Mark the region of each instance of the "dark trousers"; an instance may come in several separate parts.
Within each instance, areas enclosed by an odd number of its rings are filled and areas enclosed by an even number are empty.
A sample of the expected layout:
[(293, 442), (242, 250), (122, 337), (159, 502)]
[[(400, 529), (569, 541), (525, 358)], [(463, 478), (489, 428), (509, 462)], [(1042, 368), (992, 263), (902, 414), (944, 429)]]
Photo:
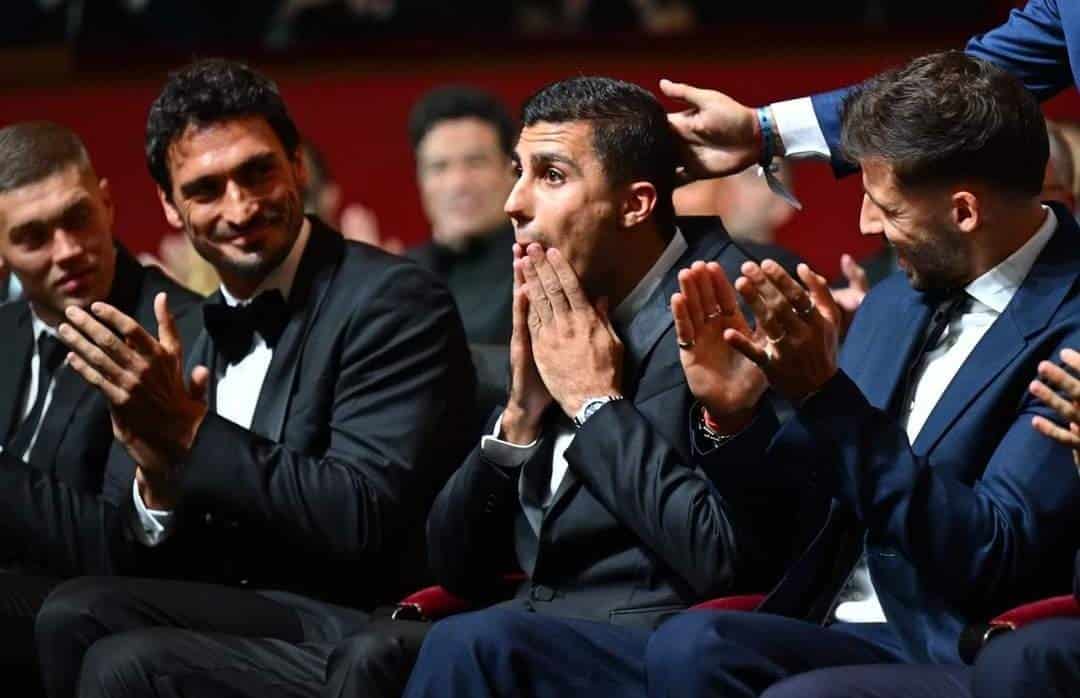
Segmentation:
[(35, 697), (44, 695), (34, 642), (34, 620), (46, 597), (61, 582), (57, 578), (14, 573), (0, 572), (0, 673), (7, 685), (20, 687), (19, 696)]
[(801, 621), (766, 614), (700, 611), (681, 614), (660, 627), (649, 641), (646, 656), (650, 698), (698, 697), (831, 698), (963, 698), (970, 695), (970, 668), (961, 666), (919, 665), (905, 663), (899, 641), (886, 624), (838, 624), (826, 628)]
[(52, 698), (117, 695), (218, 695), (206, 688), (215, 685), (223, 695), (293, 695), (290, 691), (322, 686), (326, 660), (335, 645), (367, 624), (368, 614), (280, 592), (257, 592), (207, 584), (160, 580), (84, 577), (61, 584), (49, 597), (39, 613), (35, 627), (37, 646), (47, 693)]
[(1080, 695), (1080, 618), (1064, 618), (1037, 622), (1013, 632), (993, 639), (979, 654), (974, 670), (973, 690), (976, 698), (1024, 698), (1037, 696), (1041, 698), (1066, 698)]
[(406, 697), (557, 696), (617, 696), (627, 698), (646, 695), (645, 652), (650, 633), (644, 629), (631, 629), (600, 622), (560, 618), (510, 609), (493, 608), (447, 618), (434, 625), (425, 640), (405, 693)]

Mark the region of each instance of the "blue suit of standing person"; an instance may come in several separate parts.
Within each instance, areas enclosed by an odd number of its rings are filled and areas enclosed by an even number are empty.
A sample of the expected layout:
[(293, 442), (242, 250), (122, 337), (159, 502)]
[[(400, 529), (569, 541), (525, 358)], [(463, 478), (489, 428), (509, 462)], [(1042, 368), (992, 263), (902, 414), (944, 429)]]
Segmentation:
[[(896, 250), (902, 271), (873, 288), (853, 322), (837, 364), (834, 338), (840, 310), (819, 292), (812, 307), (804, 291), (774, 263), (746, 267), (736, 287), (751, 306), (765, 338), (725, 337), (763, 367), (773, 387), (799, 408), (773, 439), (757, 472), (776, 481), (806, 480), (827, 488), (858, 524), (863, 554), (855, 568), (811, 564), (817, 554), (813, 546), (773, 593), (773, 602), (811, 587), (831, 600), (865, 579), (864, 597), (837, 605), (826, 627), (763, 613), (687, 613), (661, 627), (649, 642), (646, 671), (652, 695), (806, 697), (970, 696), (970, 669), (961, 664), (956, 644), (963, 627), (1026, 600), (1051, 595), (1070, 574), (1080, 510), (1080, 484), (1068, 450), (1040, 436), (1032, 426), (1032, 416), (1051, 414), (1027, 389), (1039, 364), (1080, 339), (1078, 227), (1064, 207), (1041, 205), (1038, 196), (1048, 151), (1044, 123), (1035, 99), (1002, 69), (958, 51), (926, 56), (869, 81), (847, 97), (842, 118), (844, 151), (861, 167), (865, 193), (859, 225), (865, 234), (883, 234)], [(803, 268), (801, 278), (814, 291), (824, 280)], [(806, 570), (840, 571), (823, 581)]]

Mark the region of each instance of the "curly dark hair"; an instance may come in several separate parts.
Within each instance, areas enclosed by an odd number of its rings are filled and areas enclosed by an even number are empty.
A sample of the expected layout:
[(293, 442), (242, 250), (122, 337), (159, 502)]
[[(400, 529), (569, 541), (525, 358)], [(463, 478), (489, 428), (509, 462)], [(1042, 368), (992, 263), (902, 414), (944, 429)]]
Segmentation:
[(854, 162), (879, 156), (891, 166), (900, 184), (908, 186), (965, 179), (986, 182), (1004, 193), (1033, 197), (1040, 192), (1049, 153), (1046, 125), (1037, 102), (1015, 77), (994, 65), (956, 50), (921, 56), (901, 68), (882, 73), (854, 89), (845, 99), (842, 116), (842, 148), (846, 157)]
[(540, 122), (561, 123), (584, 121), (591, 125), (593, 147), (609, 181), (618, 184), (639, 180), (651, 182), (657, 190), (656, 221), (666, 230), (672, 229), (674, 221), (673, 193), (678, 152), (664, 109), (651, 93), (637, 85), (607, 77), (579, 76), (548, 85), (527, 100), (523, 109), (523, 126), (528, 127)]
[(193, 63), (171, 74), (161, 92), (150, 108), (147, 124), (145, 151), (150, 174), (169, 198), (172, 185), (167, 162), (169, 146), (191, 126), (200, 127), (227, 119), (248, 116), (262, 116), (276, 134), (286, 152), (291, 155), (297, 152), (300, 136), (276, 85), (272, 80), (241, 63), (220, 59), (205, 59)]
[(491, 94), (473, 87), (452, 85), (436, 88), (424, 94), (411, 109), (408, 121), (408, 130), (411, 146), (415, 152), (420, 143), (430, 130), (443, 121), (467, 118), (474, 118), (490, 124), (496, 131), (501, 149), (508, 157), (512, 151), (517, 133), (516, 124), (502, 104)]

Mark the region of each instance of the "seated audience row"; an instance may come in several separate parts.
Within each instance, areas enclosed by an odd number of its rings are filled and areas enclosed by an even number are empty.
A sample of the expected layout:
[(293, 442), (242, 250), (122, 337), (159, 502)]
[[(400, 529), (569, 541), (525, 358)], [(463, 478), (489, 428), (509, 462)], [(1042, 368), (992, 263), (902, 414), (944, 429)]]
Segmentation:
[[(351, 241), (302, 211), (307, 173), (297, 130), (273, 82), (241, 64), (200, 61), (172, 75), (149, 112), (145, 151), (165, 216), (217, 272), (222, 286), (195, 314), (192, 297), (112, 244), (113, 204), (76, 135), (61, 126), (28, 123), (0, 130), (0, 250), (28, 297), (1, 310), (20, 346), (6, 400), (1, 529), (11, 541), (11, 569), (0, 577), (22, 611), (5, 620), (14, 667), (26, 669), (30, 619), (48, 696), (562, 696), (600, 689), (619, 695), (970, 695), (981, 682), (960, 660), (956, 644), (965, 625), (1067, 586), (1075, 551), (1080, 485), (1070, 452), (1080, 437), (1048, 420), (1076, 421), (1077, 381), (1050, 361), (1080, 342), (1078, 227), (1068, 209), (1039, 199), (1049, 148), (1037, 102), (1013, 76), (982, 60), (950, 51), (918, 59), (834, 99), (843, 151), (863, 174), (861, 229), (890, 241), (902, 269), (868, 294), (839, 349), (844, 314), (821, 277), (801, 263), (793, 276), (774, 261), (751, 260), (711, 218), (676, 217), (673, 198), (682, 134), (706, 168), (717, 149), (690, 124), (695, 112), (668, 117), (648, 91), (610, 78), (576, 77), (542, 88), (524, 107), (504, 209), (512, 224), (508, 392), (480, 434), (473, 421), (475, 379), (462, 322), (444, 281), (412, 262)], [(456, 165), (454, 129), (489, 128), (471, 112), (435, 110), (414, 132), (419, 168)], [(390, 617), (393, 601), (431, 580), (481, 608), (434, 623)], [(754, 612), (686, 610), (720, 595), (770, 592)], [(779, 134), (775, 117), (763, 112), (756, 158), (770, 165)], [(667, 84), (704, 114), (719, 102), (713, 93)], [(428, 212), (439, 210), (443, 190), (432, 184)]]

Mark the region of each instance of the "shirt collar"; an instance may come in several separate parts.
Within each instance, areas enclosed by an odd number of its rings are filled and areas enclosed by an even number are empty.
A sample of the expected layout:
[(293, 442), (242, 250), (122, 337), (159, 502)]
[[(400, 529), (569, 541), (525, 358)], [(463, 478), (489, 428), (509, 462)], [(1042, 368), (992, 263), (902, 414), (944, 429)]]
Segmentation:
[(52, 337), (57, 337), (57, 331), (55, 327), (51, 327), (39, 318), (35, 312), (31, 310), (32, 333), (35, 343), (42, 332)]
[(1056, 215), (1050, 207), (1042, 206), (1047, 213), (1045, 220), (1029, 240), (1006, 259), (968, 284), (965, 290), (968, 295), (999, 314), (1003, 312), (1029, 273), (1036, 260), (1052, 236), (1058, 225)]
[(668, 273), (687, 250), (688, 245), (680, 229), (676, 227), (675, 233), (663, 252), (651, 268), (626, 297), (615, 309), (612, 320), (616, 327), (626, 327), (633, 318), (644, 305)]
[(250, 298), (244, 299), (237, 298), (230, 293), (223, 284), (219, 287), (225, 303), (230, 306), (245, 305), (264, 291), (278, 290), (286, 300), (288, 299), (303, 252), (310, 236), (311, 226), (310, 220), (305, 217), (296, 240), (288, 255), (258, 286)]

